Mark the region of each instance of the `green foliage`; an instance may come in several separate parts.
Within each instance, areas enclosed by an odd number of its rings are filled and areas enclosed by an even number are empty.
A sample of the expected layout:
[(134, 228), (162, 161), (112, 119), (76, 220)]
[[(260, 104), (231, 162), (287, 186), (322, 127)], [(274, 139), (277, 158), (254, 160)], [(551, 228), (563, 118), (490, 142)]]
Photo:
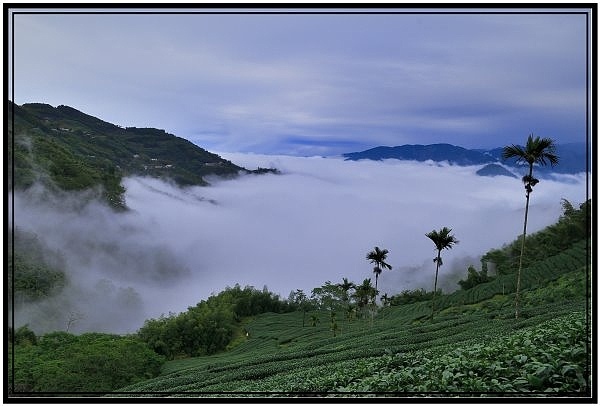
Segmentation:
[[(326, 310), (331, 312), (336, 311), (342, 311), (349, 321), (358, 310), (364, 310), (369, 303), (374, 303), (377, 291), (372, 285), (370, 278), (365, 279), (360, 285), (350, 282), (347, 278), (343, 278), (342, 283), (334, 284), (330, 281), (326, 281), (323, 285), (312, 290), (311, 300), (305, 305), (313, 309)], [(350, 290), (355, 290), (351, 295)]]
[(447, 346), (435, 349), (426, 349), (411, 353), (400, 353), (375, 362), (376, 366), (372, 374), (362, 379), (354, 380), (348, 385), (331, 389), (340, 391), (413, 392), (512, 392), (589, 393), (590, 366), (584, 316), (580, 313), (575, 313), (506, 336), (491, 342), (477, 342), (464, 346)]
[[(27, 107), (19, 107), (9, 102), (9, 132), (8, 161), (11, 168), (14, 160), (14, 169), (13, 176), (9, 178), (9, 184), (18, 189), (26, 189), (38, 181), (51, 190), (77, 191), (91, 189), (98, 189), (101, 196), (114, 208), (121, 209), (125, 207), (124, 198), (124, 188), (120, 185), (122, 175), (110, 154), (102, 158), (97, 157), (89, 151), (82, 151), (80, 147), (88, 142), (88, 137), (82, 137), (60, 129), (66, 125), (56, 117), (48, 117), (50, 106), (46, 109), (42, 109), (37, 106), (29, 111)], [(14, 134), (13, 123), (11, 111), (14, 111)]]
[(367, 306), (370, 302), (374, 304), (376, 295), (378, 293), (376, 289), (372, 286), (370, 278), (366, 278), (360, 285), (356, 285), (354, 296), (357, 305), (359, 309), (364, 312)]
[(242, 288), (238, 284), (233, 288), (228, 288), (216, 295), (177, 315), (172, 314), (155, 319), (147, 320), (138, 332), (138, 337), (149, 345), (153, 350), (169, 359), (188, 356), (210, 355), (223, 350), (231, 343), (237, 329), (239, 329), (242, 318), (268, 312), (286, 312), (295, 309), (276, 295), (270, 292), (266, 288), (260, 291), (250, 287)]
[(9, 331), (8, 338), (13, 344), (22, 346), (33, 345), (37, 344), (37, 337), (33, 331), (29, 329), (27, 325), (25, 325), (20, 327), (13, 331), (13, 328), (9, 326)]
[(551, 283), (547, 283), (540, 286), (536, 289), (531, 289), (524, 292), (523, 302), (528, 305), (533, 306), (542, 306), (547, 303), (558, 303), (571, 300), (575, 300), (586, 296), (586, 270), (584, 266), (579, 269), (562, 275), (557, 279)]
[[(591, 200), (584, 202), (575, 210), (571, 204), (563, 200), (563, 208), (564, 212), (557, 222), (536, 233), (528, 235), (525, 242), (526, 246), (526, 254), (523, 258), (523, 267), (525, 268), (549, 257), (558, 254), (579, 241), (589, 238), (591, 230), (590, 226)], [(497, 275), (513, 274), (517, 271), (520, 252), (520, 237), (501, 249), (492, 249), (482, 256), (482, 270), (488, 270), (488, 262), (494, 263)]]
[(378, 290), (378, 278), (384, 269), (392, 269), (391, 265), (385, 262), (387, 258), (388, 250), (386, 249), (381, 250), (377, 245), (373, 250), (367, 253), (366, 258), (371, 263), (376, 265), (373, 269), (373, 273), (375, 274), (375, 289)]
[(458, 284), (459, 284), (462, 290), (467, 290), (477, 285), (483, 283), (488, 282), (494, 278), (489, 277), (487, 273), (487, 269), (483, 269), (483, 270), (479, 272), (471, 265), (467, 268), (467, 278), (464, 280), (459, 280)]
[[(26, 392), (109, 392), (123, 386), (157, 376), (160, 372), (164, 359), (148, 348), (145, 344), (134, 338), (108, 334), (90, 333), (78, 336), (63, 332), (48, 333), (35, 340), (31, 338), (32, 332), (24, 327), (16, 329), (14, 343), (9, 344), (14, 351), (14, 371), (9, 370), (9, 387), (13, 393)], [(12, 360), (9, 359), (8, 367), (12, 369)], [(13, 352), (9, 350), (9, 357)]]
[(288, 302), (281, 300), (279, 296), (269, 291), (266, 287), (260, 291), (251, 287), (247, 286), (243, 289), (237, 284), (232, 288), (227, 288), (217, 296), (223, 301), (234, 303), (233, 311), (237, 322), (244, 317), (255, 315), (268, 312), (281, 313), (290, 311), (294, 309)]
[(548, 163), (553, 166), (559, 164), (559, 157), (555, 154), (556, 146), (554, 140), (547, 138), (541, 138), (532, 134), (529, 134), (525, 147), (513, 144), (504, 148), (502, 154), (503, 160), (515, 158), (517, 163), (525, 163), (532, 167), (535, 163), (544, 166)]
[[(565, 303), (539, 307), (526, 307), (530, 315), (516, 324), (513, 318), (488, 319), (483, 312), (463, 313), (440, 313), (434, 322), (419, 322), (420, 315), (428, 316), (428, 305), (424, 313), (416, 304), (387, 308), (384, 317), (378, 317), (371, 328), (368, 322), (345, 323), (336, 318), (339, 330), (334, 338), (331, 323), (323, 323), (314, 327), (298, 328), (301, 312), (282, 314), (262, 314), (246, 326), (251, 338), (230, 352), (208, 356), (167, 362), (162, 376), (119, 390), (151, 392), (160, 391), (189, 392), (193, 396), (207, 392), (229, 392), (233, 395), (246, 392), (289, 392), (290, 396), (301, 393), (316, 392), (324, 395), (361, 390), (357, 387), (347, 387), (353, 383), (375, 381), (397, 366), (391, 360), (414, 359), (424, 363), (436, 362), (437, 358), (445, 356), (445, 361), (451, 360), (453, 349), (465, 350), (496, 346), (508, 341), (513, 334), (530, 329), (569, 314), (583, 307), (580, 302), (577, 306)], [(585, 371), (588, 357), (573, 358), (570, 363)], [(484, 365), (494, 363), (494, 358), (486, 359), (483, 355), (476, 359)], [(330, 321), (331, 312), (321, 312), (320, 319)], [(499, 370), (494, 378), (485, 377), (485, 382), (503, 375)], [(428, 382), (423, 378), (414, 381), (424, 386)], [(435, 378), (436, 368), (428, 372)], [(556, 352), (569, 347), (563, 347), (561, 342)]]
[(433, 230), (425, 235), (433, 242), (438, 253), (437, 257), (434, 260), (434, 262), (439, 262), (439, 265), (443, 265), (440, 259), (440, 252), (444, 249), (451, 249), (453, 245), (460, 243), (453, 235), (449, 233), (453, 230), (446, 227), (442, 227), (439, 231)]
[(322, 310), (328, 310), (332, 311), (341, 307), (347, 297), (347, 292), (338, 284), (334, 284), (327, 280), (323, 286), (312, 289), (311, 294), (311, 299), (318, 304), (318, 308)]
[(308, 311), (316, 309), (318, 306), (315, 300), (309, 300), (303, 290), (298, 289), (295, 291), (290, 292), (288, 299), (288, 304), (294, 308), (301, 310), (303, 313), (302, 325), (304, 328), (306, 319), (306, 315)]
[[(433, 391), (438, 393), (481, 391), (496, 393), (567, 393), (573, 396), (586, 396), (589, 390), (590, 359), (583, 316), (586, 306), (586, 271), (589, 264), (589, 241), (581, 240), (567, 249), (534, 264), (523, 271), (523, 316), (515, 322), (512, 306), (515, 288), (514, 275), (499, 275), (494, 280), (438, 297), (439, 312), (434, 322), (429, 320), (431, 293), (423, 290), (406, 291), (391, 298), (395, 306), (379, 309), (372, 320), (347, 320), (344, 312), (324, 310), (312, 313), (304, 329), (300, 327), (304, 312), (262, 314), (244, 325), (250, 337), (229, 352), (169, 362), (162, 376), (122, 389), (126, 391), (188, 391), (194, 395), (212, 391), (252, 396), (252, 392), (262, 391), (291, 396), (309, 392), (335, 396), (357, 396), (356, 391)], [(343, 305), (346, 295), (341, 283), (336, 300)], [(320, 294), (333, 289), (333, 283), (326, 283)], [(301, 291), (291, 297), (306, 300)]]
[[(413, 303), (426, 301), (430, 301), (433, 296), (433, 292), (428, 292), (421, 288), (420, 289), (410, 290), (404, 290), (399, 294), (391, 296), (391, 305), (395, 306)], [(441, 295), (441, 290), (438, 291), (438, 296)]]
[(14, 283), (10, 290), (11, 296), (14, 288), (14, 292), (17, 297), (29, 300), (34, 300), (47, 297), (59, 290), (65, 285), (66, 281), (65, 274), (61, 271), (53, 269), (38, 263), (33, 263), (19, 254), (15, 254), (14, 257), (8, 256), (8, 279)]
[(18, 106), (9, 101), (8, 126), (9, 130), (8, 161), (10, 169), (14, 161), (14, 173), (10, 180), (17, 189), (26, 189), (39, 181), (47, 187), (62, 190), (85, 190), (99, 187), (102, 197), (114, 208), (121, 209), (125, 207), (124, 190), (120, 183), (123, 176), (138, 175), (169, 179), (181, 186), (208, 184), (204, 178), (213, 175), (225, 177), (235, 177), (241, 172), (261, 174), (266, 173), (279, 173), (274, 169), (259, 168), (250, 172), (201, 148), (184, 139), (154, 128), (123, 128), (103, 121), (66, 106), (53, 107), (45, 104), (26, 104)]
[(12, 237), (7, 239), (8, 252), (12, 254), (14, 246), (14, 255), (7, 255), (7, 266), (9, 286), (8, 295), (11, 303), (13, 291), (17, 300), (23, 300), (32, 301), (42, 299), (53, 295), (61, 290), (67, 282), (65, 274), (62, 270), (64, 262), (60, 254), (47, 249), (37, 238), (35, 234), (25, 232), (18, 228), (14, 228), (14, 245)]
[[(590, 242), (585, 240), (581, 240), (562, 252), (539, 261), (524, 269), (521, 282), (522, 289), (532, 289), (544, 287), (551, 281), (555, 280), (571, 272), (580, 272), (584, 274), (589, 261), (589, 253), (588, 249)], [(440, 309), (458, 304), (471, 304), (480, 302), (498, 295), (506, 295), (513, 294), (516, 290), (516, 282), (514, 274), (499, 275), (489, 282), (479, 284), (468, 290), (459, 290), (450, 294), (439, 297), (438, 304)], [(581, 291), (578, 297), (585, 298), (585, 291)]]
[(431, 318), (433, 319), (435, 311), (435, 298), (437, 290), (437, 284), (439, 267), (443, 264), (441, 256), (441, 251), (444, 249), (451, 249), (453, 245), (457, 244), (459, 242), (450, 232), (453, 230), (446, 227), (443, 227), (439, 232), (434, 230), (426, 234), (426, 235), (434, 244), (437, 251), (437, 256), (433, 260), (436, 265), (436, 270), (434, 284), (434, 288), (431, 301)]
[(269, 174), (267, 173), (274, 174), (281, 174), (281, 173), (278, 169), (274, 168), (267, 168), (257, 167), (257, 169), (252, 171), (251, 172), (255, 174)]

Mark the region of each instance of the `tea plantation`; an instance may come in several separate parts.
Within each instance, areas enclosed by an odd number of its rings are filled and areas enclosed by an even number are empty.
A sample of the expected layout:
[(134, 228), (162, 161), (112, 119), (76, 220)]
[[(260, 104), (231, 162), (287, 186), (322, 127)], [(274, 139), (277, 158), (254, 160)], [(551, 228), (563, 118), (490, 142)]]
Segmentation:
[(515, 275), (512, 271), (517, 254), (516, 242), (485, 254), (484, 258), (492, 258), (501, 272), (492, 276), (471, 271), (461, 290), (435, 296), (435, 312), (432, 318), (432, 292), (406, 291), (378, 303), (368, 302), (351, 310), (349, 297), (341, 284), (326, 284), (312, 291), (320, 294), (320, 304), (301, 296), (298, 290), (286, 301), (266, 290), (235, 286), (198, 303), (184, 312), (149, 320), (136, 333), (126, 336), (92, 333), (77, 336), (64, 332), (54, 332), (38, 337), (24, 325), (11, 332), (8, 355), (8, 387), (14, 396), (101, 396), (123, 398), (292, 398), (451, 397), (524, 398), (551, 397), (564, 400), (594, 401), (597, 394), (592, 367), (594, 345), (591, 301), (592, 241), (589, 237), (589, 201), (576, 210), (565, 204), (565, 215), (554, 225), (527, 237), (530, 255), (522, 273), (519, 319), (515, 318)]
[(488, 283), (440, 297), (436, 308), (440, 310), (431, 321), (429, 301), (381, 308), (371, 317), (351, 321), (336, 315), (337, 331), (332, 331), (329, 311), (316, 314), (321, 323), (303, 326), (303, 313), (298, 311), (284, 314), (266, 313), (247, 319), (243, 325), (247, 335), (241, 334), (234, 349), (214, 355), (169, 361), (164, 365), (160, 376), (119, 389), (113, 396), (201, 396), (232, 397), (347, 396), (354, 397), (377, 396), (566, 396), (589, 397), (592, 393), (588, 313), (586, 297), (587, 243), (583, 240), (559, 254), (524, 270), (522, 317), (514, 319), (514, 275), (501, 276)]

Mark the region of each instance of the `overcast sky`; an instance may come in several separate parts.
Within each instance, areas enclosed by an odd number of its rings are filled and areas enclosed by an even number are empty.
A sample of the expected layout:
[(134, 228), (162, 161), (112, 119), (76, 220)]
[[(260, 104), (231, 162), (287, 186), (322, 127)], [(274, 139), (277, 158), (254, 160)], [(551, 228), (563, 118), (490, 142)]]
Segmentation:
[(484, 148), (523, 142), (529, 133), (555, 138), (559, 143), (585, 141), (586, 121), (586, 14), (492, 13), (487, 9), (477, 14), (158, 14), (14, 14), (14, 101), (18, 104), (37, 102), (70, 106), (118, 125), (162, 128), (212, 151), (304, 155), (333, 155), (383, 145), (447, 142), (467, 147)]

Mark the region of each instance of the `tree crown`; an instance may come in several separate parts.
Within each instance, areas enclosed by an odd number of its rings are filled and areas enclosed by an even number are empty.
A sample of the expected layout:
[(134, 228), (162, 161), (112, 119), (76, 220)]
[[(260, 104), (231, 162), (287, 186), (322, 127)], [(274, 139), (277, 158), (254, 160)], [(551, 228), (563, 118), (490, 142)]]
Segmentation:
[(444, 227), (438, 231), (434, 230), (425, 235), (432, 240), (437, 250), (440, 251), (443, 249), (449, 249), (456, 244), (460, 242), (455, 238), (455, 236), (450, 234), (452, 230), (446, 227)]
[(375, 247), (373, 251), (371, 251), (367, 254), (366, 259), (372, 263), (376, 264), (378, 268), (386, 268), (391, 270), (392, 266), (386, 263), (387, 255), (390, 252), (386, 249), (380, 249), (379, 247)]
[(513, 144), (504, 148), (502, 154), (503, 159), (516, 158), (516, 162), (526, 162), (531, 166), (535, 163), (545, 166), (549, 163), (552, 166), (558, 164), (560, 158), (555, 154), (556, 146), (554, 141), (549, 138), (541, 138), (532, 134), (529, 134), (525, 147)]

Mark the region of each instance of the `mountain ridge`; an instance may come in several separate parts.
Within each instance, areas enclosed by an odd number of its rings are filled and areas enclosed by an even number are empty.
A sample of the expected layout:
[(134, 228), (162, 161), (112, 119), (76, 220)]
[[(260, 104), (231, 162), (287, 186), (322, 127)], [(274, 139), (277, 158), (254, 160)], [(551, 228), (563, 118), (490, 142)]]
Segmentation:
[(7, 120), (9, 135), (7, 149), (8, 158), (7, 183), (17, 189), (26, 189), (39, 181), (48, 188), (63, 190), (84, 190), (100, 185), (103, 190), (103, 197), (115, 208), (125, 208), (124, 189), (121, 185), (121, 179), (125, 176), (147, 176), (170, 180), (180, 186), (208, 186), (207, 177), (216, 176), (227, 178), (235, 177), (242, 173), (278, 173), (275, 169), (259, 168), (255, 170), (249, 170), (204, 149), (185, 139), (156, 128), (123, 127), (107, 122), (68, 106), (60, 105), (56, 107), (42, 103), (27, 103), (20, 106), (9, 101)]
[[(510, 170), (501, 171), (498, 166), (508, 167), (514, 170), (520, 170), (523, 166), (511, 161), (502, 159), (502, 147), (487, 149), (470, 149), (446, 143), (439, 143), (435, 144), (407, 144), (393, 147), (385, 146), (378, 146), (362, 151), (341, 154), (347, 160), (374, 160), (393, 159), (423, 162), (430, 160), (436, 162), (447, 162), (452, 165), (466, 166), (477, 165), (485, 165), (489, 168), (482, 173), (490, 172), (498, 175), (503, 174), (509, 176)], [(537, 172), (546, 176), (551, 173), (572, 174), (587, 172), (589, 168), (586, 156), (588, 152), (585, 143), (572, 143), (558, 144), (555, 151), (559, 157), (559, 164), (554, 167), (536, 167)]]

